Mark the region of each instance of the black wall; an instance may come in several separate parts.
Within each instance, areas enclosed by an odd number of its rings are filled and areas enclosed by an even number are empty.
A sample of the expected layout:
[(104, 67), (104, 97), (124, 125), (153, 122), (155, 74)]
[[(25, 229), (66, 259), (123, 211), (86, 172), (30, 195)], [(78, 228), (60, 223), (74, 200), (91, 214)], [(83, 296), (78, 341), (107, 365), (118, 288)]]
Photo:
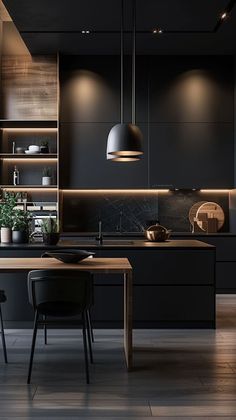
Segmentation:
[[(60, 63), (61, 106), (60, 151), (61, 172), (60, 183), (62, 188), (151, 188), (169, 186), (180, 188), (232, 188), (234, 184), (234, 133), (233, 129), (234, 107), (234, 61), (232, 56), (138, 56), (137, 61), (137, 121), (144, 133), (144, 158), (139, 162), (124, 164), (106, 161), (106, 142), (109, 131), (119, 120), (120, 92), (119, 56), (61, 56)], [(131, 89), (130, 60), (126, 57), (125, 74), (125, 119), (130, 122), (131, 98)]]

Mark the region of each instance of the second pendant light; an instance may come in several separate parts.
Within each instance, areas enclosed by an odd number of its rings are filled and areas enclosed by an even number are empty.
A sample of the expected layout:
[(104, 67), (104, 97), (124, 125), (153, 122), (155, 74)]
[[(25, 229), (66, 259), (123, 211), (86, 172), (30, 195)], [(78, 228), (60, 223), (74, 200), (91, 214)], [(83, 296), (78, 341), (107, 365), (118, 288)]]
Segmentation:
[(124, 77), (124, 71), (123, 67), (124, 59), (124, 1), (121, 0), (121, 61), (120, 59), (121, 67), (121, 119), (120, 123), (113, 126), (109, 133), (107, 143), (107, 159), (116, 162), (127, 162), (140, 160), (140, 156), (143, 154), (142, 147), (142, 132), (136, 124), (136, 100), (135, 96), (136, 92), (136, 79), (135, 81), (136, 71), (135, 67), (136, 63), (136, 7), (135, 0), (133, 0), (133, 39), (132, 62), (132, 123), (126, 124), (124, 122), (124, 85), (123, 81)]

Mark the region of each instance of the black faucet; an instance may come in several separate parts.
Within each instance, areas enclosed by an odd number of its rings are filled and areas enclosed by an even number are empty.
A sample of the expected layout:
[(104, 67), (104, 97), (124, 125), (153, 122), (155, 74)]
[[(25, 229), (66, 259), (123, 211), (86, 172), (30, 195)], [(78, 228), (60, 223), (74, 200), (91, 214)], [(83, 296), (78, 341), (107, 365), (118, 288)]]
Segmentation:
[(102, 221), (100, 220), (98, 224), (98, 236), (95, 237), (95, 240), (98, 241), (98, 242), (101, 246), (103, 242), (102, 226)]

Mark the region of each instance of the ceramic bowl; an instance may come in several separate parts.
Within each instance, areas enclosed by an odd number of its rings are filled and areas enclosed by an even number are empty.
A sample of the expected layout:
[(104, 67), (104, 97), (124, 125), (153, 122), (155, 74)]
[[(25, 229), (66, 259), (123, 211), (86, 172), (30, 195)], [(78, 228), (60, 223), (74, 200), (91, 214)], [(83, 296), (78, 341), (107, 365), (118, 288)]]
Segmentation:
[(64, 263), (77, 263), (89, 257), (95, 255), (95, 253), (84, 250), (73, 250), (69, 251), (64, 250), (62, 251), (58, 251), (46, 252), (40, 256), (43, 257), (48, 257), (55, 258)]

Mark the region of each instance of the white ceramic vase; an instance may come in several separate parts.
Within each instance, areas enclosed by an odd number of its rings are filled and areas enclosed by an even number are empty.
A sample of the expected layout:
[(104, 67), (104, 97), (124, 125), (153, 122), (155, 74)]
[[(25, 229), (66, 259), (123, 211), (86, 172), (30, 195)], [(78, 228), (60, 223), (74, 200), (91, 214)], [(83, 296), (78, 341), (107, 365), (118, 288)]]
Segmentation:
[(51, 185), (51, 179), (53, 178), (49, 177), (42, 177), (42, 185), (47, 186)]
[(5, 227), (1, 227), (1, 242), (4, 243), (11, 243), (12, 241), (12, 232), (11, 228)]

